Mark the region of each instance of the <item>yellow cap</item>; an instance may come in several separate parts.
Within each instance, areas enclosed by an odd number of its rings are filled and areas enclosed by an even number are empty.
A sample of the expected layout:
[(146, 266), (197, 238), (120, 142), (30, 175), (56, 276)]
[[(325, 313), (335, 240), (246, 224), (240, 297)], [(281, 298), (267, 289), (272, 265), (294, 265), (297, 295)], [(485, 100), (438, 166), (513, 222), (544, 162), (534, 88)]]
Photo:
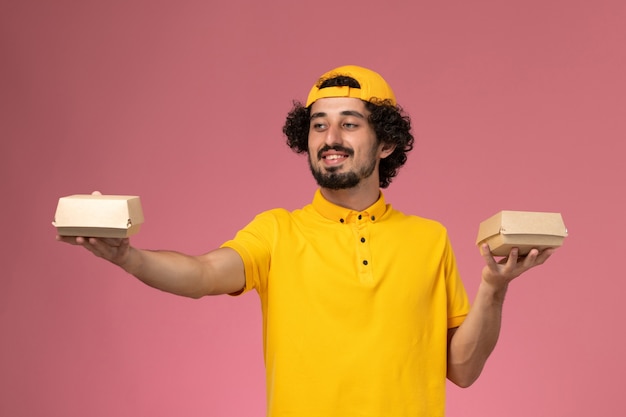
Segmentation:
[[(395, 107), (396, 103), (395, 96), (391, 88), (381, 75), (369, 69), (353, 65), (349, 65), (336, 68), (324, 74), (311, 89), (305, 107), (309, 106), (320, 98), (341, 97), (345, 97), (358, 98), (365, 101), (374, 102), (377, 100), (390, 100)], [(347, 86), (337, 87), (339, 86), (319, 88), (323, 81), (337, 76), (347, 76), (353, 78), (360, 84), (360, 88), (352, 88)]]

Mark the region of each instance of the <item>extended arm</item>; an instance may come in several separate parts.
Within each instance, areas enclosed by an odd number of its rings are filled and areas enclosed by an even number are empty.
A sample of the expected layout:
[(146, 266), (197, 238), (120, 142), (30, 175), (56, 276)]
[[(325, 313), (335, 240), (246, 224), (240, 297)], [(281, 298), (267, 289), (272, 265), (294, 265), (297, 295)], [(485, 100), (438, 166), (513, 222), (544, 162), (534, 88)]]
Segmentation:
[(59, 237), (56, 239), (72, 244), (81, 245), (96, 255), (116, 264), (148, 285), (157, 289), (179, 295), (196, 298), (208, 295), (235, 293), (243, 289), (245, 282), (245, 275), (243, 263), (238, 253), (230, 248), (221, 248), (199, 256), (192, 256), (170, 251), (153, 251), (138, 249), (130, 246), (129, 239), (115, 239), (77, 238)]
[(534, 249), (525, 257), (518, 258), (517, 249), (512, 249), (507, 259), (497, 262), (490, 253), (488, 245), (482, 245), (480, 249), (486, 263), (482, 273), (482, 280), (472, 307), (468, 315), (462, 325), (456, 329), (450, 329), (448, 339), (448, 379), (462, 387), (470, 386), (479, 376), (489, 356), (497, 343), (501, 326), (502, 309), (506, 292), (510, 282), (529, 269), (542, 264), (549, 258), (554, 250), (548, 249), (541, 252)]

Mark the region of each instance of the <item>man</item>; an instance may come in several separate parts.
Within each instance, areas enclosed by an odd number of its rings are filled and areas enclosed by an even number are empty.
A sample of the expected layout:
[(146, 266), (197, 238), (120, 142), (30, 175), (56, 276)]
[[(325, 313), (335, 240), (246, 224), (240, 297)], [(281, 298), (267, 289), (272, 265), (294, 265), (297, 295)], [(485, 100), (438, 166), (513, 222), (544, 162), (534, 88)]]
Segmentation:
[(527, 270), (546, 261), (553, 251), (532, 251), (525, 258), (518, 258), (516, 248), (500, 263), (490, 255), (488, 245), (480, 248), (486, 263), (475, 301), (470, 309), (445, 228), (437, 222), (401, 213), (386, 203), (380, 189), (388, 186), (413, 146), (409, 119), (397, 104), (392, 89), (379, 74), (358, 66), (344, 66), (326, 73), (311, 90), (306, 105), (295, 104), (283, 129), (292, 150), (307, 154), (311, 171), (319, 186), (311, 204), (292, 212), (277, 208), (261, 214), (222, 247), (197, 257), (174, 252), (141, 250), (130, 246), (128, 239), (58, 238), (82, 246), (126, 270), (150, 286), (182, 296), (197, 297), (212, 294), (239, 294), (255, 288), (261, 298), (267, 390), (267, 416), (309, 416), (444, 416), (445, 378), (464, 388), (475, 382), (496, 343), (500, 328), (502, 303), (509, 282)]

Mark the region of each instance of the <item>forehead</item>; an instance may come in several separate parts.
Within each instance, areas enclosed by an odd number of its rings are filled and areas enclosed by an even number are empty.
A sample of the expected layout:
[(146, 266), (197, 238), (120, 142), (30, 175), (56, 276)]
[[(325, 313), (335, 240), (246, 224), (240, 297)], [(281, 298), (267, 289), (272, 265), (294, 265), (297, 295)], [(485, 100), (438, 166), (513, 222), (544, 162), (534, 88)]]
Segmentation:
[(369, 113), (366, 108), (365, 103), (361, 99), (355, 98), (348, 98), (338, 97), (336, 98), (325, 98), (319, 99), (311, 105), (311, 115), (322, 113), (330, 116), (333, 115), (339, 115), (346, 112), (357, 112), (367, 116)]

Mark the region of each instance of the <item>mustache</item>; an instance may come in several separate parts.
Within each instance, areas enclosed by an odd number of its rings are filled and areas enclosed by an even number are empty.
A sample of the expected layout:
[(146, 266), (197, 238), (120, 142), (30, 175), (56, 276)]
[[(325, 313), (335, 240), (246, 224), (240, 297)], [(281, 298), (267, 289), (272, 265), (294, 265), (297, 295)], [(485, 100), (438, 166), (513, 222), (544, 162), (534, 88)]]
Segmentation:
[(338, 145), (328, 146), (330, 145), (326, 145), (320, 149), (317, 154), (317, 159), (321, 159), (323, 153), (331, 150), (339, 152), (343, 152), (349, 156), (353, 156), (354, 152), (352, 149), (348, 148)]

